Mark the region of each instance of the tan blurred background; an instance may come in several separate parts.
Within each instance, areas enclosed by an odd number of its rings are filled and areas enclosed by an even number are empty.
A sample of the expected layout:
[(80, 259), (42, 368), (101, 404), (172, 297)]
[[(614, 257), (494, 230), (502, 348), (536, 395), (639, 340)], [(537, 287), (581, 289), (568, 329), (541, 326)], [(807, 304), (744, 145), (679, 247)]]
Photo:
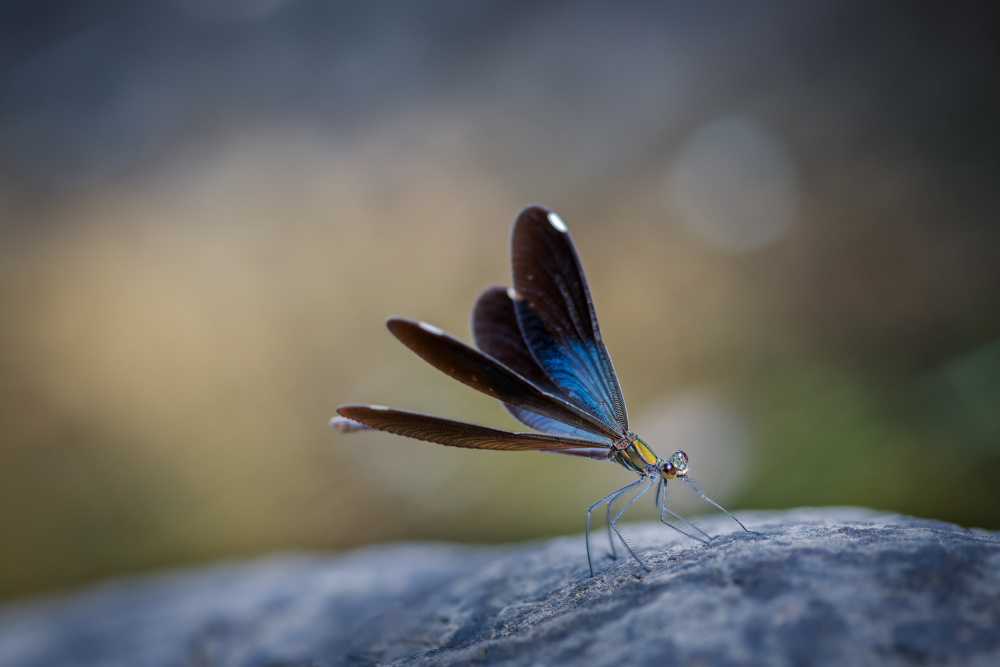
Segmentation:
[[(438, 374), (395, 341), (382, 326), (391, 313), (425, 319), (468, 340), (468, 310), (481, 287), (509, 281), (507, 237), (514, 214), (528, 202), (557, 209), (573, 231), (636, 430), (662, 454), (684, 447), (696, 477), (730, 509), (832, 504), (862, 505), (1000, 529), (1000, 270), (997, 10), (984, 2), (925, 11), (913, 3), (727, 3), (439, 2), (330, 3), (318, 0), (88, 2), (9, 0), (0, 3), (0, 308), (0, 596), (25, 595), (130, 572), (289, 549), (337, 550), (377, 541), (432, 539), (495, 542), (582, 531), (585, 506), (630, 479), (615, 466), (553, 455), (462, 451), (378, 434), (339, 436), (325, 426), (338, 403), (374, 402), (507, 427), (515, 425), (498, 404)], [(631, 517), (651, 517), (651, 501)]]

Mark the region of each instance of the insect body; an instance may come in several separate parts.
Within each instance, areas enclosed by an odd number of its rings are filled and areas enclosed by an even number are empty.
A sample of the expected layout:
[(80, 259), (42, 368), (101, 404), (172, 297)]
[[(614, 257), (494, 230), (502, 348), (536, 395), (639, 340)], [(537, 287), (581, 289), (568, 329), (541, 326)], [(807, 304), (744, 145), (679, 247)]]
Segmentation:
[[(702, 493), (688, 477), (688, 456), (679, 450), (664, 461), (629, 429), (628, 418), (619, 383), (602, 338), (582, 268), (564, 221), (542, 206), (528, 206), (517, 216), (512, 234), (513, 288), (491, 287), (479, 294), (472, 313), (475, 349), (428, 323), (394, 317), (386, 322), (391, 333), (423, 359), (456, 380), (499, 400), (516, 419), (537, 433), (514, 432), (374, 405), (344, 405), (331, 424), (345, 433), (369, 428), (454, 447), (519, 451), (545, 451), (611, 461), (639, 474), (639, 479), (593, 504), (587, 511), (587, 552), (592, 576), (593, 570), (589, 545), (590, 516), (595, 508), (607, 504), (607, 524), (613, 557), (615, 550), (611, 529), (640, 565), (649, 570), (625, 541), (616, 523), (628, 507), (655, 485), (661, 521), (685, 535), (703, 541), (711, 539), (690, 522), (666, 508), (666, 482), (676, 479), (684, 481), (699, 497), (726, 513), (745, 529), (734, 516)], [(612, 517), (612, 505), (630, 491), (638, 492)], [(666, 515), (681, 521), (702, 538), (666, 521)]]

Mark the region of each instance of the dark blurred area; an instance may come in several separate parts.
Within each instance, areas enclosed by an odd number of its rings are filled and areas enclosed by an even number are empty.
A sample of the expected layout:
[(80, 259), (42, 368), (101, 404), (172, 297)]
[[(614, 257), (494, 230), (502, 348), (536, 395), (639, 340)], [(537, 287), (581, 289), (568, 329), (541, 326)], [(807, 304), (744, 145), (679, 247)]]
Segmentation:
[[(319, 0), (188, 0), (106, 1), (8, 0), (0, 3), (0, 378), (0, 596), (24, 595), (133, 571), (288, 549), (341, 549), (377, 541), (420, 539), (503, 541), (582, 531), (585, 507), (630, 479), (613, 465), (552, 455), (462, 451), (379, 434), (338, 435), (325, 426), (339, 403), (372, 402), (513, 428), (500, 405), (444, 377), (398, 344), (382, 326), (391, 313), (425, 319), (468, 340), (468, 310), (481, 287), (509, 281), (507, 234), (517, 210), (534, 201), (556, 209), (573, 231), (636, 430), (662, 455), (683, 447), (697, 479), (729, 509), (856, 504), (1000, 529), (1000, 97), (1000, 6), (990, 3), (752, 3), (420, 2), (332, 3)], [(651, 517), (651, 502), (630, 516)]]

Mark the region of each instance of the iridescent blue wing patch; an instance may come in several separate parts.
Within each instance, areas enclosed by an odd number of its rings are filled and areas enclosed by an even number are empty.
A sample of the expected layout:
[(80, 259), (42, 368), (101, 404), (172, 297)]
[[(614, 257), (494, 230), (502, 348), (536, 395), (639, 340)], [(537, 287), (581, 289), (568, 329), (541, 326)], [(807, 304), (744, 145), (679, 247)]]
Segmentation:
[[(551, 380), (532, 355), (525, 342), (517, 320), (514, 304), (510, 295), (512, 291), (505, 287), (495, 286), (486, 289), (479, 295), (473, 309), (472, 320), (473, 335), (476, 345), (481, 351), (509, 368), (546, 393), (559, 397), (582, 408), (587, 409)], [(508, 403), (503, 403), (508, 412), (523, 424), (543, 433), (555, 434), (578, 439), (593, 439), (597, 436), (567, 424)]]
[(628, 416), (618, 380), (601, 335), (582, 267), (565, 224), (558, 216), (541, 206), (529, 206), (518, 215), (512, 235), (512, 259), (515, 312), (526, 346), (545, 374), (575, 404), (581, 407), (619, 434), (628, 433)]

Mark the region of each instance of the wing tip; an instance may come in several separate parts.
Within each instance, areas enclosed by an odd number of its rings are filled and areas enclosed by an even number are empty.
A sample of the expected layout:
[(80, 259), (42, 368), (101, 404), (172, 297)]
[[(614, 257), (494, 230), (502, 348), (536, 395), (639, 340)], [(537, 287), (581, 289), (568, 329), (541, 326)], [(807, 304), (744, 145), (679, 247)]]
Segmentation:
[(340, 416), (329, 419), (328, 426), (335, 429), (341, 433), (350, 433), (367, 430), (372, 430), (371, 426), (347, 417)]
[(522, 235), (543, 233), (546, 229), (568, 238), (569, 232), (568, 226), (559, 215), (550, 209), (542, 205), (532, 204), (522, 209), (515, 220), (512, 232), (512, 239), (516, 239)]
[(398, 338), (409, 331), (416, 329), (420, 329), (427, 333), (437, 336), (444, 337), (451, 337), (448, 333), (439, 327), (421, 320), (397, 316), (393, 316), (386, 319), (386, 325), (389, 331)]
[(521, 209), (517, 216), (518, 219), (527, 215), (534, 215), (542, 217), (546, 217), (552, 210), (542, 204), (529, 204)]
[(341, 417), (355, 421), (360, 421), (357, 417), (363, 417), (364, 413), (368, 411), (389, 411), (393, 409), (386, 406), (372, 404), (349, 404), (336, 407), (337, 414)]

